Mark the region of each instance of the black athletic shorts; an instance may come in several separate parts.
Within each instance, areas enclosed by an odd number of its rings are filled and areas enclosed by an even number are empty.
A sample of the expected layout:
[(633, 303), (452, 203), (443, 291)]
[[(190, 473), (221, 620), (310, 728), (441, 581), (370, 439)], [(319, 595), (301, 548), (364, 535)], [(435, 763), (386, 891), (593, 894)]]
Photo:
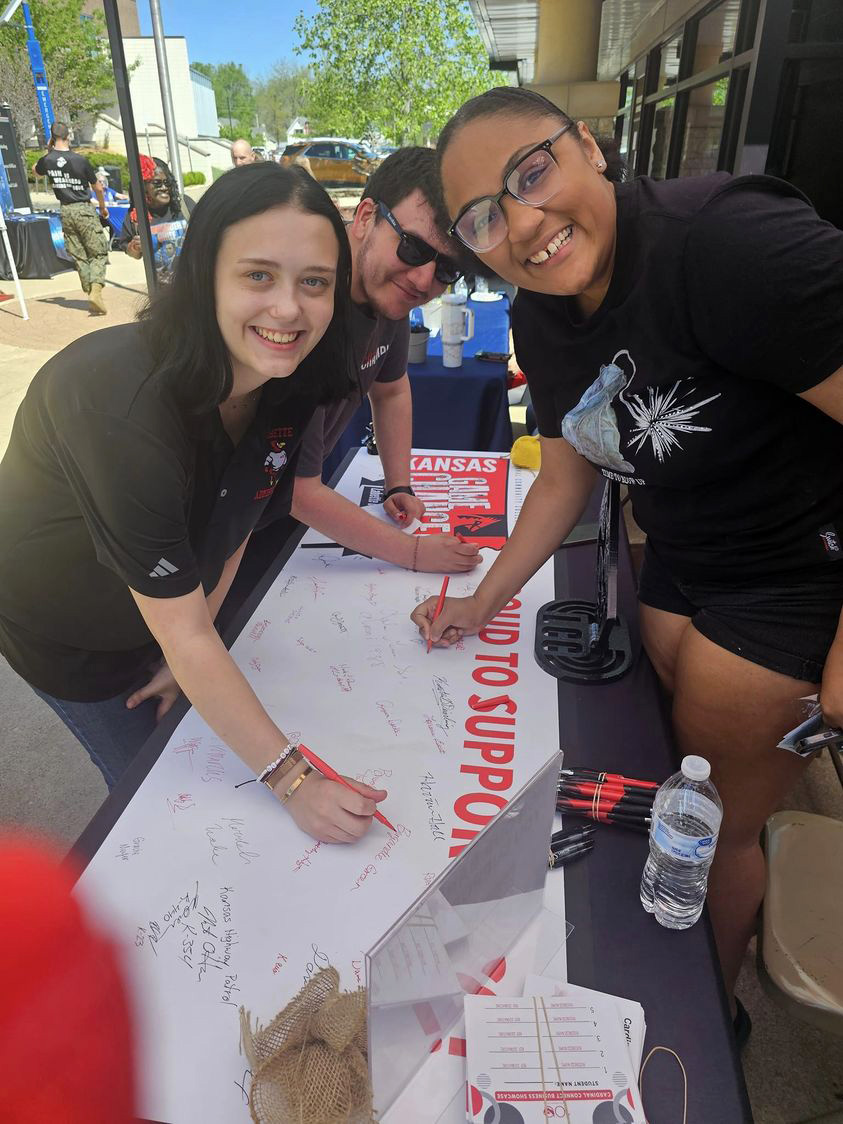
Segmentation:
[(775, 575), (775, 584), (769, 577), (750, 583), (692, 582), (676, 579), (647, 542), (639, 583), (639, 601), (655, 608), (690, 617), (697, 631), (719, 646), (753, 663), (796, 679), (820, 683), (827, 654), (837, 631), (843, 598), (843, 562), (797, 574)]

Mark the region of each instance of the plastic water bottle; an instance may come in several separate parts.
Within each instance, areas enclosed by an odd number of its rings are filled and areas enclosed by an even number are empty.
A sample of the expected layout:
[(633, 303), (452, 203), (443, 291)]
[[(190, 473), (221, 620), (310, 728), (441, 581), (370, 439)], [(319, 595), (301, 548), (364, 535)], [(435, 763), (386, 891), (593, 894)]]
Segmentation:
[(640, 891), (642, 905), (663, 926), (675, 929), (689, 928), (699, 919), (705, 901), (708, 873), (715, 852), (722, 815), (722, 803), (710, 778), (710, 765), (704, 758), (691, 755), (684, 758), (679, 771), (662, 784), (655, 796), (650, 834), (650, 853), (643, 872)]

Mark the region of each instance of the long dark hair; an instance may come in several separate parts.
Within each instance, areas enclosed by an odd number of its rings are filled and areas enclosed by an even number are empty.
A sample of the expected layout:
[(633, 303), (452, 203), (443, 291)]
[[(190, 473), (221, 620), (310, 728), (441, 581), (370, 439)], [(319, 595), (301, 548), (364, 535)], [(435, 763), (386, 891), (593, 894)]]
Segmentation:
[(347, 235), (340, 214), (324, 189), (302, 168), (263, 162), (235, 167), (221, 176), (205, 193), (192, 211), (172, 282), (156, 294), (140, 314), (156, 363), (156, 376), (168, 382), (182, 406), (197, 413), (210, 411), (229, 396), (233, 382), (233, 373), (227, 349), (218, 326), (215, 297), (215, 265), (222, 237), (229, 226), (283, 204), (328, 219), (334, 229), (339, 249), (333, 317), (322, 339), (286, 381), (320, 404), (349, 396), (356, 384), (351, 345), (351, 258)]
[[(440, 170), (444, 153), (458, 131), (469, 122), (484, 117), (506, 113), (534, 118), (548, 116), (558, 119), (561, 123), (575, 125), (574, 120), (551, 101), (535, 91), (520, 87), (497, 87), (466, 101), (446, 123), (439, 136), (437, 147), (437, 157)], [(604, 175), (609, 181), (620, 182), (628, 178), (628, 168), (614, 139), (595, 136), (595, 141), (602, 152), (607, 165)], [(571, 133), (579, 139), (579, 134), (574, 128)]]

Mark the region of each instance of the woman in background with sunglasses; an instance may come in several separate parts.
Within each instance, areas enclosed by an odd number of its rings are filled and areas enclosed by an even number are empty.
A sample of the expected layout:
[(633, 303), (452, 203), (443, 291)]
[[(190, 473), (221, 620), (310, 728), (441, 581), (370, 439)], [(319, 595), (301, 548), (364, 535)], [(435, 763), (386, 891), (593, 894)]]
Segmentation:
[[(673, 721), (680, 751), (709, 758), (725, 811), (707, 895), (726, 984), (731, 996), (764, 891), (764, 860), (757, 840), (765, 821), (806, 767), (802, 760), (774, 747), (798, 718), (796, 699), (819, 689), (827, 721), (843, 724), (843, 479), (839, 422), (843, 421), (843, 235), (820, 218), (792, 186), (763, 176), (628, 181), (584, 126), (532, 91), (506, 87), (468, 101), (445, 127), (439, 141), (440, 173), (453, 233), (499, 275), (520, 288), (513, 310), (514, 344), (531, 389), (541, 436), (541, 470), (508, 543), (472, 598), (450, 599), (434, 624), (432, 600), (412, 614), (424, 635), (445, 646), (483, 627), (561, 543), (579, 519), (599, 473), (628, 485), (636, 520), (649, 536), (639, 590), (641, 631), (648, 656), (673, 700)], [(748, 1016), (733, 1005), (737, 1031), (748, 1033)]]

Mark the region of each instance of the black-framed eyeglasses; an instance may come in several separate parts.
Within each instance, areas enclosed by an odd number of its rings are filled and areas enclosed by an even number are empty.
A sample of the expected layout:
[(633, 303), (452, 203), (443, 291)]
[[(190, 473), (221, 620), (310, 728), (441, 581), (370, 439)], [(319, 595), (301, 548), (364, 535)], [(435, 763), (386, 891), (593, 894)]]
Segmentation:
[(167, 178), (153, 178), (147, 182), (156, 187), (168, 186), (168, 182)]
[(463, 269), (455, 260), (437, 251), (419, 236), (405, 232), (393, 214), (385, 204), (378, 200), (377, 207), (379, 211), (400, 237), (395, 253), (403, 263), (412, 267), (418, 267), (435, 261), (434, 278), (442, 284), (452, 284), (461, 276)]
[(488, 252), (500, 244), (506, 236), (508, 228), (501, 202), (504, 195), (509, 195), (517, 201), (530, 206), (540, 206), (554, 196), (562, 186), (558, 164), (551, 150), (553, 144), (573, 126), (574, 122), (569, 122), (550, 137), (531, 149), (505, 174), (501, 192), (473, 200), (462, 208), (448, 231), (449, 235), (456, 237), (473, 252), (480, 253)]

